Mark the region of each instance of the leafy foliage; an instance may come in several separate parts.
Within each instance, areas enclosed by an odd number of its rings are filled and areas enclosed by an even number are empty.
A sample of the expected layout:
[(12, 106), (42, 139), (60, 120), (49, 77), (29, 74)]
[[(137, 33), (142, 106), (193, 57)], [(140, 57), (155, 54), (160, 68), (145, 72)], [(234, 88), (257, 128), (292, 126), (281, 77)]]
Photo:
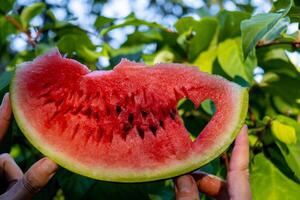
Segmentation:
[[(228, 11), (223, 9), (215, 15), (211, 15), (210, 8), (215, 2), (222, 8), (223, 1), (209, 1), (199, 11), (200, 19), (182, 16), (192, 10), (179, 1), (170, 1), (171, 6), (181, 6), (182, 14), (175, 14), (179, 19), (174, 23), (174, 27), (168, 28), (158, 23), (140, 19), (133, 14), (123, 19), (108, 18), (98, 14), (88, 29), (74, 21), (71, 14), (67, 13), (65, 20), (59, 20), (52, 8), (56, 7), (51, 4), (40, 2), (22, 6), (12, 0), (6, 1), (0, 0), (0, 98), (8, 91), (9, 83), (18, 64), (30, 60), (54, 47), (58, 47), (62, 53), (87, 65), (92, 70), (110, 70), (124, 57), (133, 60), (153, 64), (161, 62), (177, 62), (195, 66), (208, 73), (220, 75), (249, 89), (250, 98), (248, 115), (246, 122), (249, 128), (249, 137), (251, 149), (250, 177), (253, 199), (299, 199), (300, 185), (300, 66), (295, 64), (290, 58), (290, 53), (300, 53), (300, 41), (299, 24), (296, 32), (288, 34), (287, 29), (290, 24), (300, 22), (300, 6), (298, 1), (276, 0), (270, 12), (253, 14), (256, 8), (249, 4), (240, 4), (232, 2), (240, 11)], [(120, 184), (97, 181), (60, 169), (51, 182), (34, 199), (105, 199), (174, 199), (172, 180), (140, 184)], [(29, 144), (13, 119), (9, 131), (0, 147), (0, 152), (10, 152), (24, 171), (42, 155)], [(210, 100), (203, 102), (199, 108), (195, 109), (192, 103), (187, 99), (178, 104), (178, 109), (188, 131), (194, 139), (208, 122), (216, 109)], [(221, 157), (200, 169), (226, 178), (226, 163)], [(116, 47), (112, 32), (119, 32), (125, 34), (124, 30), (129, 27), (134, 31), (127, 33), (126, 41)], [(27, 43), (23, 50), (16, 48), (10, 43), (17, 38), (24, 38)], [(170, 12), (158, 1), (151, 1), (158, 8), (158, 12)], [(37, 27), (33, 22), (37, 17), (42, 19), (42, 23)], [(103, 5), (106, 1), (94, 1), (93, 5)], [(230, 156), (230, 149), (226, 155)]]

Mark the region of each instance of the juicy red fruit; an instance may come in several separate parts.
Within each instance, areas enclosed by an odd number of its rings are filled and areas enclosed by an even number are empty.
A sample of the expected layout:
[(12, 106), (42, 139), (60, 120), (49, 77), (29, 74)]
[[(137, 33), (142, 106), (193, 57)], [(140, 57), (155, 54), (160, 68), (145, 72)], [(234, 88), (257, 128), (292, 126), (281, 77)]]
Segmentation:
[[(86, 67), (74, 60), (62, 58), (58, 51), (53, 51), (31, 62), (23, 64), (17, 71), (14, 84), (17, 102), (17, 107), (30, 125), (30, 129), (25, 127), (23, 131), (28, 132), (35, 130), (36, 134), (28, 133), (42, 139), (49, 147), (45, 152), (52, 149), (69, 158), (91, 169), (96, 167), (109, 168), (119, 171), (125, 170), (132, 171), (142, 174), (146, 171), (157, 170), (159, 174), (162, 167), (177, 163), (183, 162), (194, 154), (203, 154), (211, 148), (217, 148), (221, 139), (225, 136), (221, 130), (231, 129), (233, 121), (237, 121), (240, 107), (235, 108), (236, 99), (243, 89), (236, 85), (222, 78), (199, 72), (196, 68), (175, 64), (163, 64), (150, 67), (124, 60), (111, 71), (98, 71), (90, 72)], [(212, 99), (217, 107), (216, 112), (209, 123), (193, 143), (176, 110), (177, 102), (183, 98), (189, 98), (198, 107), (201, 102), (207, 99)]]

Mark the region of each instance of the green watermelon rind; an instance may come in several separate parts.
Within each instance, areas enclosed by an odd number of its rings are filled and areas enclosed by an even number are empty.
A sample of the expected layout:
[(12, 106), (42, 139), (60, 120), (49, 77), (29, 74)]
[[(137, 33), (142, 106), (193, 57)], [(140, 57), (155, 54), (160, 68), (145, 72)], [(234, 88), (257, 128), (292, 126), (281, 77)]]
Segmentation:
[(154, 171), (152, 169), (144, 170), (143, 174), (137, 176), (135, 171), (131, 170), (127, 171), (117, 170), (113, 171), (108, 168), (97, 168), (92, 166), (90, 167), (83, 165), (80, 166), (80, 163), (55, 150), (45, 142), (39, 141), (43, 138), (38, 138), (38, 134), (34, 134), (35, 131), (26, 121), (18, 106), (16, 94), (15, 82), (16, 76), (12, 80), (10, 87), (10, 98), (12, 105), (12, 110), (19, 127), (25, 136), (35, 148), (39, 150), (43, 154), (61, 166), (69, 170), (84, 176), (105, 181), (118, 182), (144, 182), (165, 179), (173, 177), (193, 171), (206, 164), (216, 158), (229, 147), (239, 132), (244, 123), (247, 114), (248, 104), (248, 93), (247, 89), (239, 87), (239, 94), (235, 96), (241, 98), (239, 106), (238, 113), (239, 111), (239, 121), (233, 131), (229, 134), (224, 132), (228, 137), (219, 149), (206, 152), (205, 156), (199, 157), (199, 159), (195, 161), (195, 155), (192, 155), (184, 161), (180, 161), (178, 165), (175, 161), (171, 168), (164, 168)]

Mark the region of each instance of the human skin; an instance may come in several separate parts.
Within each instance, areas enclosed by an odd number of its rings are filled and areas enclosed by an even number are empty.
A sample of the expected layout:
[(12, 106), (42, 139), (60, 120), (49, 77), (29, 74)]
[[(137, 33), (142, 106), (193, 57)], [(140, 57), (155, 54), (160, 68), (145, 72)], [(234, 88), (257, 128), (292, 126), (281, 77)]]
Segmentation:
[(249, 172), (248, 168), (249, 160), (249, 144), (247, 132), (247, 126), (244, 126), (241, 130), (236, 139), (231, 158), (227, 175), (227, 182), (218, 177), (201, 172), (196, 172), (189, 175), (184, 175), (179, 177), (175, 179), (175, 191), (177, 200), (200, 200), (199, 192), (205, 193), (205, 194), (218, 200), (241, 200), (239, 199), (247, 200), (251, 200), (251, 195), (249, 179)]
[[(244, 126), (236, 139), (232, 154), (227, 178), (227, 182), (215, 176), (200, 172), (195, 172), (189, 175), (185, 175), (175, 178), (175, 192), (177, 200), (199, 200), (199, 191), (219, 200), (224, 200), (228, 199), (235, 200), (240, 199), (247, 200), (251, 199), (250, 185), (248, 179), (249, 145), (246, 126)], [(0, 155), (0, 181), (6, 183), (6, 191), (2, 194), (0, 194), (0, 200), (24, 200), (31, 199), (40, 189), (44, 187), (53, 176), (58, 168), (57, 164), (47, 158), (43, 158), (37, 162), (24, 174), (9, 154), (5, 153)], [(3, 99), (0, 109), (0, 141), (2, 140), (8, 128), (12, 114), (8, 94), (6, 94)]]
[[(0, 194), (0, 200), (26, 200), (30, 199), (42, 188), (43, 188), (55, 173), (58, 167), (54, 162), (47, 158), (43, 158), (41, 159), (31, 166), (24, 175), (22, 171), (12, 158), (8, 153), (0, 154), (0, 177), (1, 183), (6, 183), (5, 193)], [(9, 100), (9, 96), (10, 95), (6, 94), (3, 99), (2, 103), (0, 107), (0, 141), (2, 140), (8, 128), (12, 114)]]

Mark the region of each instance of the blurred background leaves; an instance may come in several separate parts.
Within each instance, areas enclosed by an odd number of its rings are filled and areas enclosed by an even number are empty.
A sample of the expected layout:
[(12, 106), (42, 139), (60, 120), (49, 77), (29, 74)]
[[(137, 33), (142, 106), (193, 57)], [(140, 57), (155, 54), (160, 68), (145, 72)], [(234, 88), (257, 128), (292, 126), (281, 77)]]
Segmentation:
[[(249, 89), (250, 97), (250, 105), (246, 122), (249, 128), (249, 136), (251, 151), (250, 176), (253, 199), (299, 199), (300, 183), (300, 37), (299, 29), (300, 15), (300, 4), (298, 0), (278, 0), (273, 2), (269, 0), (153, 0), (134, 1), (98, 0), (41, 0), (0, 0), (0, 98), (8, 91), (10, 81), (18, 64), (31, 60), (57, 46), (61, 53), (67, 57), (76, 59), (86, 65), (92, 70), (110, 70), (123, 58), (151, 64), (163, 62), (176, 62), (198, 67), (207, 73), (220, 75)], [(111, 183), (93, 180), (70, 172), (61, 168), (48, 185), (34, 199), (150, 199), (160, 200), (165, 199), (174, 199), (172, 180), (138, 184), (129, 184)], [(42, 155), (28, 143), (13, 119), (9, 132), (0, 145), (0, 152), (9, 152), (25, 171)], [(214, 103), (208, 100), (196, 109), (187, 98), (178, 104), (178, 109), (187, 129), (191, 134), (194, 139), (208, 122), (215, 111)], [(227, 164), (231, 148), (227, 152), (200, 169), (225, 178)], [(202, 194), (202, 199), (211, 199)]]

